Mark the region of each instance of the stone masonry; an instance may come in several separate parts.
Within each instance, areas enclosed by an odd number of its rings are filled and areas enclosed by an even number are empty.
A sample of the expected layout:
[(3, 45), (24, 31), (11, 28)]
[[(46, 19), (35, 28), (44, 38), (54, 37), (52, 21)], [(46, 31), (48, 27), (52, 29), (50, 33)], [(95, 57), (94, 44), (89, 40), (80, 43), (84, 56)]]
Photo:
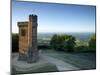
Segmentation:
[(29, 21), (22, 22), (18, 22), (19, 32), (19, 60), (23, 60), (28, 62), (29, 63), (36, 62), (39, 58), (37, 47), (37, 24), (38, 26), (37, 21), (37, 15), (29, 15)]

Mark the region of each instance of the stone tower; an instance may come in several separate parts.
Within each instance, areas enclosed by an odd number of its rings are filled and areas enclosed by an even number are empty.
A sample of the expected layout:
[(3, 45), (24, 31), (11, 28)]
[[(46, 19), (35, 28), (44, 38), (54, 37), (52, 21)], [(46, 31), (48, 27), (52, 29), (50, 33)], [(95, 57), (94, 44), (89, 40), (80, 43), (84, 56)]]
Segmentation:
[(23, 60), (28, 62), (29, 63), (36, 62), (37, 61), (39, 57), (37, 47), (37, 24), (38, 26), (37, 21), (37, 15), (29, 15), (29, 21), (22, 22), (18, 22), (19, 32), (19, 60)]

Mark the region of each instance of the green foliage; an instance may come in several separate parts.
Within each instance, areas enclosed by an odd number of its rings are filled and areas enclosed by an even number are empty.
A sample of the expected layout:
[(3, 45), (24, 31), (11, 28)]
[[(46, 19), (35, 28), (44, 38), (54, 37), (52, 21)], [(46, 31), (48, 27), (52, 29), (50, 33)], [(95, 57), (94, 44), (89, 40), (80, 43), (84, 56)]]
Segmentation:
[(88, 46), (84, 45), (80, 45), (82, 46), (77, 46), (75, 51), (78, 52), (91, 52), (88, 50)]
[[(90, 41), (86, 41), (88, 42), (86, 43), (82, 45), (83, 44), (76, 46), (76, 47), (75, 51), (78, 52), (95, 52), (96, 50), (96, 38), (95, 34), (93, 35), (92, 36), (89, 40)], [(84, 42), (84, 41), (83, 40), (83, 42)]]
[(95, 34), (90, 38), (89, 43), (89, 50), (94, 51), (96, 50), (96, 35)]
[(19, 39), (18, 38), (18, 34), (12, 34), (12, 52), (17, 52), (18, 50), (18, 43), (19, 45), (18, 41)]
[(77, 48), (79, 46), (88, 46), (88, 41), (89, 39), (82, 40), (78, 39), (75, 41), (76, 43)]
[(53, 37), (51, 39), (50, 44), (53, 49), (63, 51), (61, 50), (66, 51), (70, 52), (74, 50), (75, 42), (75, 37), (74, 37), (71, 35), (55, 35), (57, 34), (53, 35)]
[(57, 40), (58, 36), (55, 34), (52, 38), (50, 42), (50, 44), (52, 47), (52, 48), (56, 49), (57, 47)]

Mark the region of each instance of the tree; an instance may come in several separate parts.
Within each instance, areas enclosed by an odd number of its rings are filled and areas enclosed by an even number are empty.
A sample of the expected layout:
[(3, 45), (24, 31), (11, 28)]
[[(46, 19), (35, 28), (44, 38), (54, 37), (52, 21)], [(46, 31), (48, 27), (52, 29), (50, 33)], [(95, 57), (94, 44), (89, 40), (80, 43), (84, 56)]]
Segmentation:
[(70, 51), (69, 52), (74, 50), (75, 42), (75, 37), (74, 37), (70, 35), (54, 35), (51, 40), (50, 45), (51, 45), (53, 49), (66, 51)]
[(76, 45), (75, 41), (75, 37), (74, 37), (70, 35), (68, 36), (67, 37), (64, 42), (63, 45), (63, 47), (64, 51), (73, 52), (74, 51), (75, 43)]
[(75, 37), (71, 36), (70, 35), (67, 41), (67, 46), (68, 52), (72, 52), (74, 50), (75, 44), (75, 39), (76, 41)]
[(51, 47), (55, 49), (57, 48), (57, 37), (58, 37), (55, 33), (55, 36), (54, 34), (50, 42)]
[(90, 38), (89, 43), (89, 50), (94, 51), (96, 50), (96, 34), (95, 34)]

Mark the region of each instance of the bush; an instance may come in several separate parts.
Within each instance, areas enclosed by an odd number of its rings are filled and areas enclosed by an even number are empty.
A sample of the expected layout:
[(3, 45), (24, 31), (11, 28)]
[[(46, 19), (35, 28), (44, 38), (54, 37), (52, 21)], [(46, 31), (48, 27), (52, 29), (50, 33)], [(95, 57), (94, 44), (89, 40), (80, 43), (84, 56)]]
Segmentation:
[(75, 43), (75, 37), (74, 37), (71, 35), (57, 35), (55, 34), (51, 39), (50, 44), (53, 49), (62, 51), (66, 51), (70, 52), (74, 51)]
[(92, 36), (88, 42), (88, 46), (87, 44), (83, 45), (77, 46), (75, 50), (77, 52), (96, 52), (96, 37), (97, 36), (93, 35)]
[(76, 47), (76, 50), (74, 51), (79, 52), (90, 52), (88, 50), (88, 46), (80, 46)]
[(89, 45), (89, 50), (92, 51), (96, 51), (96, 35), (94, 34), (90, 39), (88, 43)]

